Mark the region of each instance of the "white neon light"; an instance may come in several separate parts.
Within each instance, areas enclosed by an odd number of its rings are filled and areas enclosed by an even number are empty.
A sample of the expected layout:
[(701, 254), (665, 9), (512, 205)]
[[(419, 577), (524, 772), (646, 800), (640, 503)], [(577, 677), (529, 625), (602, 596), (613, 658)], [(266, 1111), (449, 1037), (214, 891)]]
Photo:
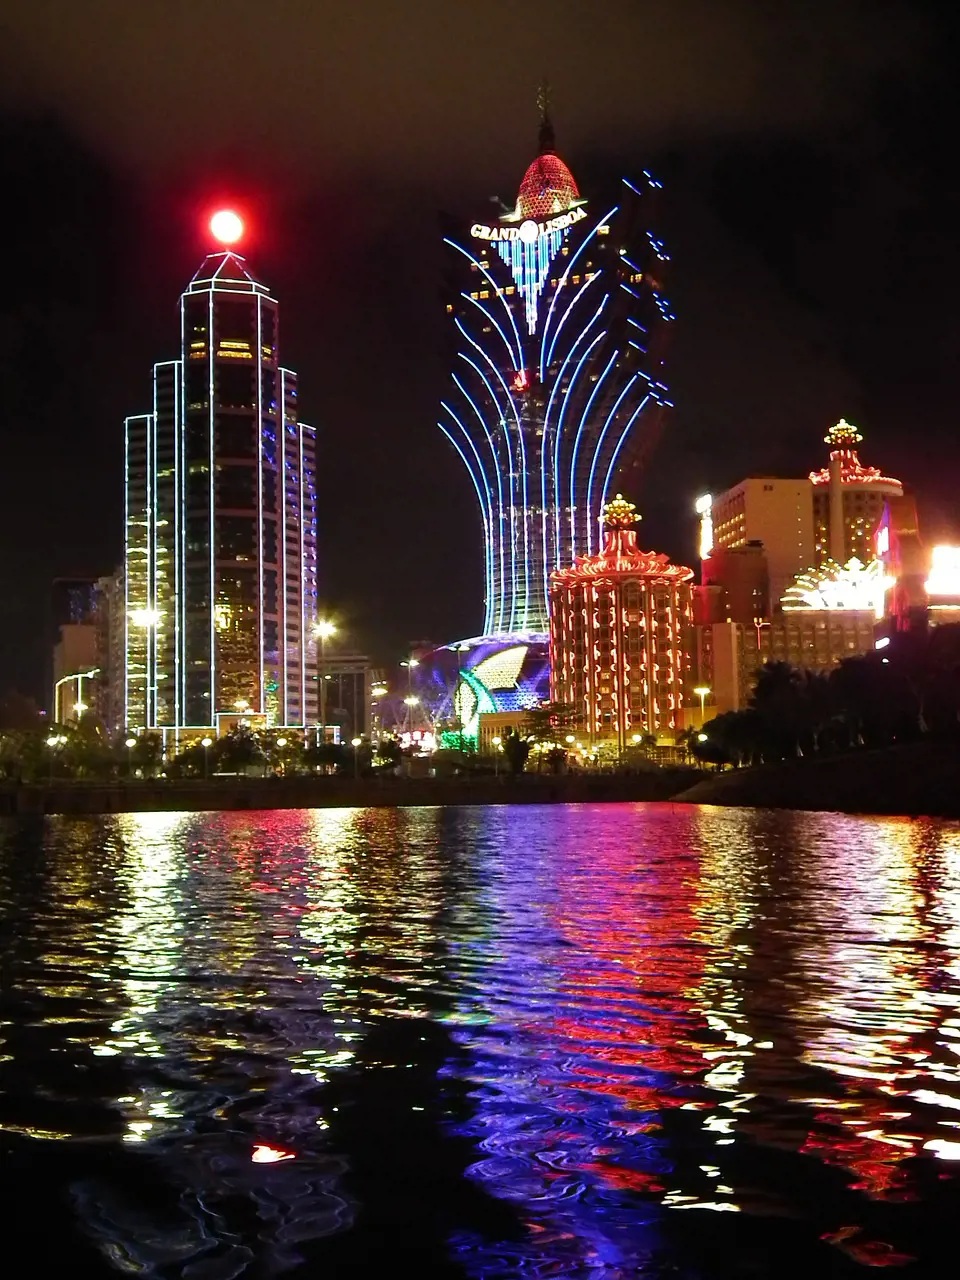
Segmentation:
[(648, 392), (638, 406), (625, 425), (608, 465), (601, 496), (601, 508), (606, 505), (608, 492), (618, 456), (634, 423), (643, 411), (651, 398), (651, 393)]
[[(258, 578), (259, 599), (258, 640), (259, 657), (258, 702), (260, 714), (266, 714), (264, 661), (265, 657), (265, 632), (266, 626), (264, 588), (265, 577), (264, 519), (263, 506), (265, 450), (263, 419), (262, 307), (262, 300), (258, 297), (256, 303), (257, 384), (256, 391), (257, 418), (256, 423), (256, 434), (258, 453)], [(285, 585), (282, 578), (278, 583), (278, 589)]]
[(872, 611), (878, 619), (884, 616), (886, 591), (894, 584), (894, 579), (886, 575), (884, 563), (875, 559), (865, 566), (858, 558), (853, 558), (843, 567), (829, 561), (818, 569), (812, 569), (798, 576), (782, 598), (783, 610), (827, 610)]
[[(570, 479), (570, 516), (571, 548), (574, 555), (576, 552), (576, 507), (575, 492), (576, 466), (580, 443), (587, 419), (594, 401), (611, 369), (615, 364), (620, 352), (615, 348), (603, 372), (598, 379), (589, 397), (582, 413), (575, 437), (571, 458)], [(588, 517), (587, 541), (588, 553), (590, 544), (590, 522)]]
[[(553, 479), (554, 485), (555, 565), (560, 568), (561, 558), (561, 513), (562, 509), (561, 488), (560, 448), (562, 441), (562, 423), (569, 389), (564, 392), (563, 400), (554, 437)], [(580, 332), (566, 356), (554, 381), (544, 418), (544, 431), (546, 436), (551, 411), (554, 404), (554, 399), (563, 383), (563, 379), (567, 366), (574, 356), (581, 341), (583, 341), (600, 315), (607, 301), (605, 295), (594, 314)], [(570, 383), (571, 389), (576, 379), (576, 371)], [(602, 336), (602, 332), (594, 341), (594, 345)]]
[(931, 557), (931, 572), (925, 584), (926, 593), (931, 596), (960, 596), (960, 547), (949, 545), (939, 545), (932, 548)]
[[(467, 457), (462, 448), (443, 424), (438, 420), (438, 427), (451, 443), (463, 461), (475, 489), (480, 507), (482, 520), (484, 527), (484, 537), (489, 540), (490, 532), (484, 509), (483, 497), (475, 475)], [(485, 616), (484, 629), (488, 630), (492, 613), (492, 602), (488, 592), (485, 604)]]
[(593, 522), (590, 518), (593, 508), (592, 496), (596, 469), (607, 432), (623, 400), (639, 379), (639, 375), (634, 374), (626, 384), (614, 404), (604, 423), (603, 427), (595, 445), (593, 459), (589, 474), (587, 490), (587, 511), (588, 515), (587, 538), (587, 555), (591, 554), (592, 548), (592, 530)]
[(208, 359), (209, 367), (208, 388), (209, 400), (208, 411), (209, 433), (209, 643), (209, 723), (214, 725), (216, 712), (216, 657), (215, 650), (216, 640), (214, 620), (215, 590), (215, 519), (214, 464), (215, 431), (214, 356), (214, 296), (211, 290), (208, 302)]
[[(493, 404), (497, 411), (508, 460), (509, 478), (510, 538), (509, 542), (511, 590), (509, 630), (514, 630), (516, 622), (516, 590), (517, 584), (516, 561), (516, 507), (515, 503), (516, 485), (516, 474), (514, 454), (507, 427), (507, 418), (501, 407), (492, 385), (481, 368), (462, 351), (459, 356), (473, 368), (484, 383)], [(515, 409), (504, 379), (487, 354), (461, 329), (464, 335), (487, 362), (502, 385), (511, 409)]]
[(516, 371), (523, 367), (522, 344), (513, 314), (502, 293), (491, 275), (481, 262), (453, 240), (445, 237), (443, 242), (454, 248), (475, 265), (491, 286), (494, 292), (493, 296), (498, 297), (507, 313), (516, 339), (517, 358), (513, 366)]
[[(485, 574), (488, 586), (486, 594), (484, 631), (488, 634), (492, 627), (493, 607), (493, 587), (495, 566), (492, 530), (494, 515), (492, 492), (478, 451), (468, 431), (455, 412), (445, 401), (441, 401), (441, 406), (455, 422), (472, 449), (486, 495), (486, 510), (483, 509), (484, 500), (475, 481), (475, 486), (481, 505), (481, 513), (484, 526), (485, 546)], [(472, 475), (472, 469), (468, 460), (464, 456), (464, 461)], [(501, 541), (501, 566), (502, 564), (502, 539)], [(502, 500), (498, 509), (502, 510)], [(450, 439), (449, 432), (444, 431)]]
[(549, 307), (544, 325), (543, 334), (541, 342), (540, 371), (541, 381), (544, 376), (544, 370), (550, 359), (544, 360), (544, 354), (550, 323), (554, 308), (577, 260), (590, 242), (597, 234), (600, 228), (608, 224), (610, 220), (618, 210), (618, 206), (614, 206), (594, 227), (571, 257), (563, 274), (560, 278)]

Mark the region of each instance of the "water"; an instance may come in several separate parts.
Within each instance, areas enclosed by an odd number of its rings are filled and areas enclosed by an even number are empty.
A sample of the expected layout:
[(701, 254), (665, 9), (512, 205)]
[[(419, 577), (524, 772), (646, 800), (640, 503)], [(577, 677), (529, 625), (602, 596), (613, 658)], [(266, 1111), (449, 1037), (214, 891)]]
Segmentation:
[(5, 1253), (37, 1276), (136, 1276), (213, 1280), (236, 1276), (731, 1277), (855, 1276), (882, 1264), (908, 1276), (952, 1274), (960, 1187), (960, 824), (648, 805), (161, 815), (1, 824), (0, 1160)]

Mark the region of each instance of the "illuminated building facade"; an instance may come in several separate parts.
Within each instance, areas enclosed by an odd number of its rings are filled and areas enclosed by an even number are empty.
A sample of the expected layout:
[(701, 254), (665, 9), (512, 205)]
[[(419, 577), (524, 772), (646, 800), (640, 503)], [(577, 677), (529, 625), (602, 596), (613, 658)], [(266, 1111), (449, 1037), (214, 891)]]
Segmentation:
[(516, 635), (472, 638), (422, 654), (417, 668), (414, 690), (430, 720), (439, 727), (439, 745), (458, 748), (462, 745), (472, 748), (483, 745), (481, 729), (484, 719), (504, 713), (512, 717), (511, 723), (522, 724), (523, 713), (548, 700), (550, 694), (549, 651), (546, 636)]
[[(315, 432), (298, 421), (296, 376), (278, 362), (278, 304), (232, 249), (223, 247), (206, 258), (180, 298), (180, 358), (154, 366), (152, 411), (126, 420), (125, 483), (125, 723), (132, 728), (214, 727), (241, 708), (269, 724), (303, 725), (316, 719), (316, 688), (312, 628), (317, 613), (316, 476)], [(219, 213), (210, 226), (223, 242), (236, 238)]]
[[(710, 553), (725, 549), (736, 549), (761, 542), (766, 556), (769, 579), (770, 607), (774, 608), (791, 580), (814, 563), (814, 541), (810, 483), (807, 478), (779, 478), (763, 476), (746, 479), (712, 499)], [(701, 545), (704, 540), (703, 522), (705, 513), (701, 512)]]
[(463, 460), (479, 504), (484, 536), (485, 570), (484, 635), (528, 635), (547, 632), (549, 573), (597, 550), (599, 516), (617, 473), (638, 467), (657, 436), (668, 394), (662, 378), (663, 339), (673, 317), (661, 286), (667, 255), (654, 230), (650, 207), (660, 183), (646, 173), (637, 183), (623, 179), (608, 200), (587, 202), (570, 171), (556, 153), (552, 126), (544, 111), (538, 155), (523, 176), (515, 206), (495, 218), (446, 235), (452, 376), (438, 425)]
[(666, 556), (638, 550), (635, 508), (618, 494), (603, 510), (603, 547), (595, 554), (578, 558), (572, 567), (551, 574), (551, 699), (575, 708), (577, 729), (592, 740), (615, 739), (622, 749), (635, 733), (650, 734), (679, 728), (686, 691), (689, 646), (692, 638), (692, 569), (670, 564)]
[(873, 537), (888, 497), (902, 497), (903, 487), (899, 480), (883, 476), (877, 468), (862, 466), (855, 446), (864, 439), (855, 427), (841, 419), (823, 438), (831, 447), (827, 467), (811, 473), (809, 478), (813, 488), (813, 512), (815, 536), (816, 564), (828, 559), (843, 565), (854, 557), (865, 563), (875, 556)]

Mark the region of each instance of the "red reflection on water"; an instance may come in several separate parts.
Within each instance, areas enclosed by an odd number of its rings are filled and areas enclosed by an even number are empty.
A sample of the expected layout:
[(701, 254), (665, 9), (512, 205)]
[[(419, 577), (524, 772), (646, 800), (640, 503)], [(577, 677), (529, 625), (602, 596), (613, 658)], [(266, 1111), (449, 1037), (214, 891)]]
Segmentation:
[[(705, 1059), (691, 1039), (703, 1022), (691, 996), (703, 973), (703, 949), (688, 942), (697, 923), (692, 909), (697, 891), (696, 876), (691, 874), (689, 833), (670, 811), (624, 806), (620, 821), (605, 828), (603, 843), (584, 853), (576, 826), (563, 827), (556, 865), (560, 870), (548, 910), (551, 923), (566, 944), (552, 953), (561, 971), (556, 993), (556, 1014), (534, 1029), (555, 1043), (554, 1062), (539, 1084), (551, 1092), (559, 1085), (590, 1097), (589, 1109), (604, 1112), (607, 1122), (624, 1135), (654, 1133), (661, 1127), (654, 1117), (626, 1125), (606, 1115), (610, 1103), (634, 1112), (657, 1112), (667, 1107), (692, 1106), (688, 1082), (705, 1070)], [(612, 1189), (649, 1194), (663, 1191), (657, 1170), (628, 1168), (614, 1160), (592, 1159), (576, 1166)], [(658, 849), (655, 858), (643, 861), (636, 852), (637, 822), (646, 823), (644, 846)]]

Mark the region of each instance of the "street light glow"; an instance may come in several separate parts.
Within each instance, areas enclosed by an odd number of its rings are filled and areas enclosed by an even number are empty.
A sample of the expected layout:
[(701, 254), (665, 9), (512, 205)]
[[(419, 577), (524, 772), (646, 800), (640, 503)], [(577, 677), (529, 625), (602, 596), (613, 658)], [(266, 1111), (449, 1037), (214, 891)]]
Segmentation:
[(322, 640), (326, 640), (336, 633), (337, 628), (333, 623), (328, 620), (319, 620), (313, 627), (313, 633), (315, 637)]
[(411, 707), (417, 705), (420, 700), (416, 695), (408, 695), (403, 700), (406, 706)]

